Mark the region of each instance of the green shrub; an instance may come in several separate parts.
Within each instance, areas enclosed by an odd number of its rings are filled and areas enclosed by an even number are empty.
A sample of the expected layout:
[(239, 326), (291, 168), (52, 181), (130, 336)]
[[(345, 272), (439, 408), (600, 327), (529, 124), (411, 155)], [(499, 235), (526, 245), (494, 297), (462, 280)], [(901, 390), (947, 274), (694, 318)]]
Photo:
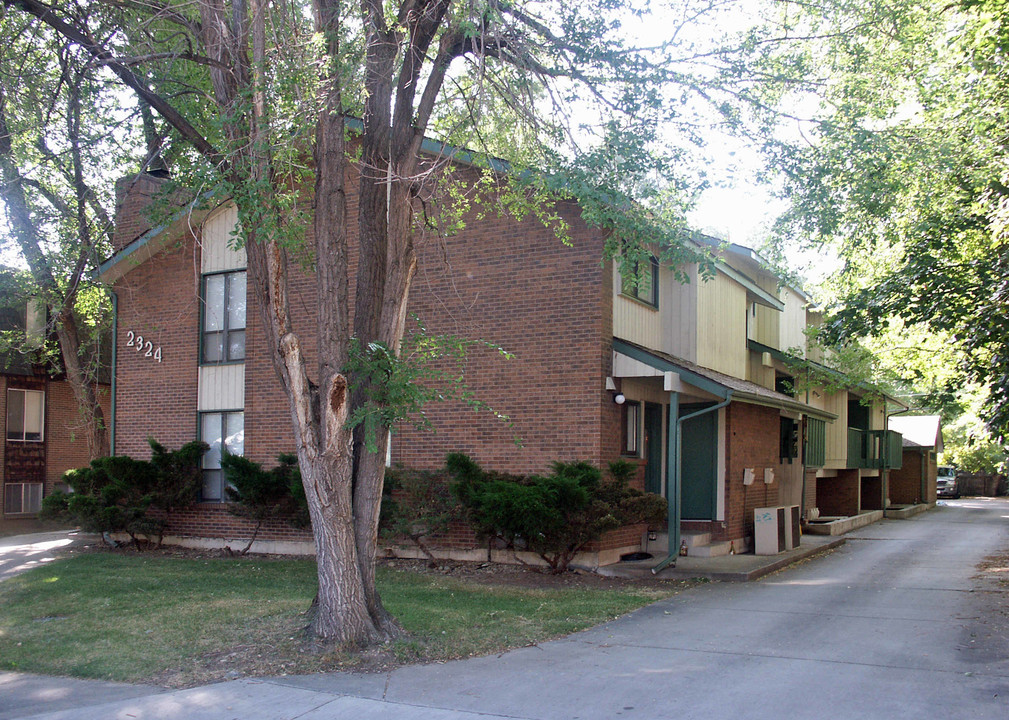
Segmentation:
[(603, 481), (599, 469), (586, 462), (554, 463), (548, 476), (516, 476), (485, 472), (473, 459), (461, 454), (452, 454), (447, 457), (446, 468), (455, 479), (450, 488), (466, 509), (471, 526), (480, 536), (500, 538), (510, 547), (529, 550), (540, 556), (555, 573), (563, 572), (580, 549), (609, 531), (625, 525), (661, 522), (667, 512), (664, 498), (630, 488), (628, 482), (635, 469), (627, 462), (610, 465), (610, 480)]
[(43, 501), (42, 517), (67, 519), (92, 532), (107, 533), (123, 532), (129, 535), (135, 546), (141, 547), (141, 539), (161, 545), (163, 532), (173, 511), (189, 506), (194, 502), (200, 479), (200, 459), (207, 448), (207, 444), (196, 441), (187, 444), (177, 451), (169, 451), (151, 439), (152, 461), (139, 461), (126, 456), (103, 457), (93, 460), (89, 466), (68, 471), (63, 478), (72, 493), (56, 492)]
[(279, 465), (269, 470), (264, 470), (261, 465), (242, 456), (225, 454), (221, 458), (221, 465), (227, 484), (225, 490), (227, 496), (234, 504), (229, 506), (229, 511), (238, 516), (245, 517), (256, 523), (252, 537), (240, 554), (246, 554), (255, 540), (264, 522), (271, 518), (282, 518), (299, 528), (308, 525), (307, 508), (297, 459), (294, 455), (282, 454), (278, 456)]
[(380, 532), (383, 537), (405, 537), (412, 541), (428, 559), (430, 567), (437, 567), (437, 561), (425, 542), (426, 538), (447, 532), (452, 521), (462, 518), (462, 509), (449, 487), (448, 478), (444, 471), (413, 470), (394, 466), (386, 471), (380, 520)]

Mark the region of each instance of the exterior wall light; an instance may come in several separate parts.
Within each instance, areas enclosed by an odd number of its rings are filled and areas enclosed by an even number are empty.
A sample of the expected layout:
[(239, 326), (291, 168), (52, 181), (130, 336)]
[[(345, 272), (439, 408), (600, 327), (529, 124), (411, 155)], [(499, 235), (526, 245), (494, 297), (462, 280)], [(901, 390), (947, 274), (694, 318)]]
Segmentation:
[(626, 399), (622, 392), (618, 392), (613, 399), (616, 404), (621, 405), (625, 403)]

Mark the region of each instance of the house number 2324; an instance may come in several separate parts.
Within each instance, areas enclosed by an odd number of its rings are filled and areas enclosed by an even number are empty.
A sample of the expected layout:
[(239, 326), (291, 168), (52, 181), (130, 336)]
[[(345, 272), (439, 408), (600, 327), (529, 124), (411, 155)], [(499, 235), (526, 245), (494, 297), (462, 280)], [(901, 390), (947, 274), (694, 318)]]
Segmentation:
[(131, 330), (127, 332), (128, 340), (125, 346), (132, 347), (138, 353), (147, 358), (151, 358), (159, 363), (162, 361), (162, 350), (160, 346), (155, 347), (151, 341), (147, 340), (141, 335)]

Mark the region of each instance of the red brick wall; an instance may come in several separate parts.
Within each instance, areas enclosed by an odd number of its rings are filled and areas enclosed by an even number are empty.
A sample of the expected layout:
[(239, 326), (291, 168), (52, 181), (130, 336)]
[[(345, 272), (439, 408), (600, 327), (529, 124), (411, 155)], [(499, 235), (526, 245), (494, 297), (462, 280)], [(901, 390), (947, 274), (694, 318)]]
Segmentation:
[(820, 509), (821, 516), (849, 516), (858, 514), (860, 506), (860, 482), (858, 470), (839, 470), (836, 478), (818, 478), (817, 483), (817, 505)]
[(144, 173), (138, 175), (122, 178), (116, 182), (116, 222), (113, 238), (114, 251), (119, 250), (152, 228), (151, 210), (153, 198), (157, 195), (165, 181)]
[(924, 457), (922, 452), (914, 449), (904, 449), (901, 468), (890, 470), (889, 479), (889, 498), (893, 504), (910, 504), (922, 502), (922, 464)]
[(601, 264), (602, 242), (598, 234), (587, 229), (569, 204), (560, 209), (571, 228), (572, 246), (561, 244), (550, 230), (531, 218), (520, 222), (494, 215), (482, 220), (470, 219), (464, 233), (440, 243), (430, 240), (422, 246), (410, 307), (430, 333), (445, 333), (483, 339), (514, 354), (510, 360), (487, 348), (472, 351), (465, 367), (466, 380), (481, 400), (510, 419), (511, 427), (486, 412), (477, 413), (461, 402), (430, 404), (426, 411), (437, 431), (433, 433), (403, 426), (393, 439), (393, 459), (410, 467), (439, 467), (448, 451), (465, 452), (489, 469), (518, 473), (544, 472), (552, 461), (586, 460), (598, 464), (603, 459), (600, 444), (602, 417), (612, 403), (603, 387), (604, 317), (611, 315)]
[[(84, 419), (68, 382), (64, 381), (49, 381), (47, 388), (47, 400), (46, 483), (45, 494), (49, 494), (55, 485), (62, 482), (62, 476), (67, 470), (85, 466), (90, 462), (89, 452), (84, 427)], [(108, 425), (111, 411), (110, 390), (108, 386), (99, 386), (99, 397), (106, 425)]]
[(869, 476), (861, 478), (861, 485), (860, 510), (879, 510), (883, 509), (883, 491), (885, 480), (885, 476), (882, 472), (880, 476)]
[[(733, 402), (726, 410), (726, 508), (724, 528), (714, 527), (713, 539), (724, 540), (752, 536), (754, 527), (753, 512), (755, 508), (777, 505), (778, 493), (777, 475), (771, 484), (764, 484), (764, 469), (780, 467), (779, 420), (780, 414), (777, 409), (737, 402)], [(743, 484), (744, 471), (751, 467), (755, 474), (754, 483), (748, 486)]]
[[(147, 439), (151, 435), (168, 448), (175, 448), (196, 438), (199, 324), (199, 257), (191, 240), (130, 270), (113, 286), (118, 298), (116, 435), (115, 452), (145, 460), (151, 455)], [(162, 350), (161, 363), (127, 345), (132, 331)]]
[[(586, 460), (600, 465), (619, 456), (619, 411), (603, 384), (611, 364), (610, 342), (612, 317), (610, 275), (601, 265), (602, 235), (586, 228), (573, 204), (558, 208), (571, 228), (572, 246), (565, 245), (535, 219), (515, 220), (490, 213), (482, 219), (471, 213), (465, 231), (450, 239), (422, 238), (418, 240), (418, 269), (410, 300), (410, 313), (417, 315), (430, 333), (454, 334), (498, 344), (515, 356), (507, 360), (488, 348), (474, 347), (465, 365), (466, 382), (480, 400), (509, 418), (510, 425), (456, 401), (430, 404), (426, 410), (435, 432), (402, 426), (393, 438), (394, 461), (416, 468), (439, 467), (449, 451), (467, 452), (489, 469), (518, 473), (544, 472), (554, 460)], [(196, 437), (199, 322), (199, 250), (190, 240), (127, 272), (115, 285), (119, 300), (116, 453), (148, 458), (148, 435), (173, 448)], [(249, 297), (246, 344), (245, 455), (270, 465), (278, 453), (294, 451), (289, 405), (264, 346), (260, 311)], [(311, 373), (314, 368), (315, 282), (292, 263), (290, 291), (295, 324), (300, 333)], [(155, 363), (125, 347), (130, 329), (162, 348), (162, 363)], [(232, 527), (236, 519), (214, 512), (214, 526), (203, 526), (194, 515), (181, 517), (176, 532), (190, 532), (189, 525), (207, 531)]]
[[(218, 538), (229, 540), (250, 539), (256, 526), (254, 522), (231, 513), (227, 504), (213, 503), (201, 503), (182, 511), (175, 512), (169, 519), (164, 534), (185, 537)], [(265, 521), (256, 539), (261, 540), (312, 541), (311, 531), (297, 528), (278, 518)]]
[(817, 507), (817, 487), (818, 479), (816, 476), (816, 469), (807, 469), (805, 472), (805, 493), (803, 499), (803, 511), (807, 518), (809, 512), (812, 508)]

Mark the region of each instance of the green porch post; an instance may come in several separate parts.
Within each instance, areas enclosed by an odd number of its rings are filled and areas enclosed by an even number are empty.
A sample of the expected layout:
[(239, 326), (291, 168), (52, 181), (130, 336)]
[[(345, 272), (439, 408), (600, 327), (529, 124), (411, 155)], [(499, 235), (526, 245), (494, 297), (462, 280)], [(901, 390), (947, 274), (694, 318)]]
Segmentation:
[(715, 412), (729, 405), (732, 400), (733, 392), (728, 390), (722, 402), (684, 416), (679, 418), (679, 394), (674, 392), (670, 394), (670, 412), (667, 472), (668, 531), (669, 545), (667, 549), (667, 557), (651, 570), (652, 574), (656, 574), (670, 565), (674, 567), (678, 555), (681, 539), (680, 525), (681, 521), (681, 460), (680, 453), (683, 422), (708, 413)]

